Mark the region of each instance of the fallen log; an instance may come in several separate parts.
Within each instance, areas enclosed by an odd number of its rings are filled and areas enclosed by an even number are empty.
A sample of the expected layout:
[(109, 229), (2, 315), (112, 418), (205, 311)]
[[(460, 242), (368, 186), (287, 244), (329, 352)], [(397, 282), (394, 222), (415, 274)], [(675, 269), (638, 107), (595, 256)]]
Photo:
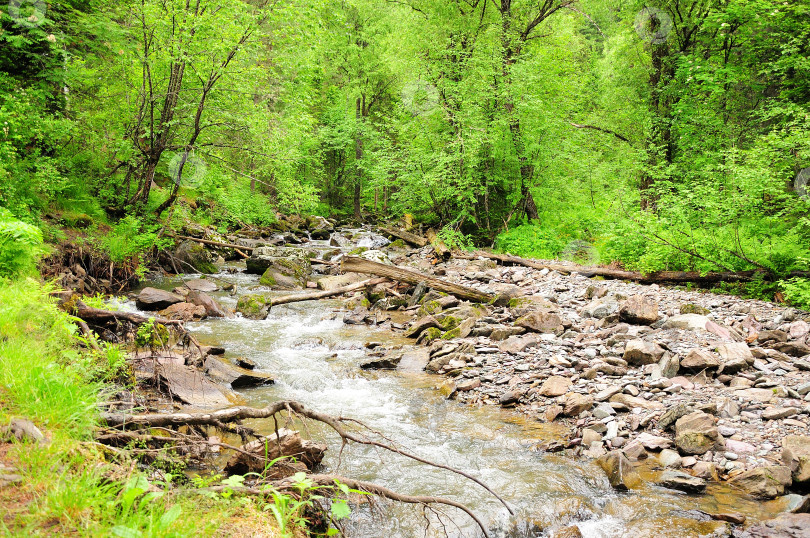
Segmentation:
[(213, 411), (208, 413), (184, 413), (129, 415), (114, 413), (101, 413), (101, 419), (111, 428), (151, 428), (189, 426), (209, 426), (222, 427), (221, 425), (247, 419), (262, 419), (275, 418), (277, 414), (287, 411), (293, 414), (323, 423), (333, 429), (343, 440), (380, 448), (424, 464), (451, 472), (464, 477), (479, 485), (501, 502), (513, 516), (515, 511), (501, 497), (482, 481), (465, 472), (440, 463), (431, 461), (409, 452), (345, 429), (342, 423), (349, 422), (365, 427), (361, 422), (352, 419), (338, 418), (313, 410), (298, 402), (288, 400), (276, 402), (266, 408), (235, 407)]
[(167, 236), (178, 239), (187, 240), (213, 246), (224, 248), (231, 248), (239, 250), (239, 249), (243, 250), (250, 251), (254, 250), (254, 247), (249, 247), (241, 245), (227, 243), (223, 243), (219, 242), (186, 236), (171, 234), (166, 234)]
[[(712, 272), (706, 273), (678, 271), (662, 271), (646, 273), (599, 267), (588, 267), (570, 263), (565, 264), (545, 263), (535, 260), (527, 259), (505, 254), (478, 251), (470, 254), (457, 252), (453, 255), (457, 258), (471, 260), (481, 257), (491, 259), (509, 265), (520, 265), (541, 270), (546, 269), (568, 274), (575, 272), (587, 277), (598, 276), (611, 279), (628, 280), (644, 284), (667, 283), (691, 283), (706, 284), (725, 282), (749, 282), (755, 279), (763, 271), (721, 272)], [(793, 272), (787, 277), (810, 277), (810, 272)]]
[(451, 257), (451, 251), (447, 247), (443, 241), (438, 237), (434, 230), (431, 229), (427, 231), (427, 238), (430, 243), (431, 244), (438, 259), (446, 261)]
[(421, 248), (428, 244), (428, 240), (425, 238), (409, 232), (392, 228), (382, 228), (381, 231), (391, 236), (401, 239), (405, 242)]
[(289, 295), (278, 297), (270, 298), (269, 304), (273, 306), (324, 298), (343, 294), (367, 287), (372, 286), (386, 282), (388, 278), (376, 278), (362, 281), (331, 290)]
[(354, 272), (377, 275), (415, 285), (423, 281), (427, 286), (435, 290), (453, 295), (461, 299), (487, 303), (495, 299), (495, 295), (452, 283), (421, 273), (356, 257), (346, 256), (341, 263), (341, 271), (346, 272)]

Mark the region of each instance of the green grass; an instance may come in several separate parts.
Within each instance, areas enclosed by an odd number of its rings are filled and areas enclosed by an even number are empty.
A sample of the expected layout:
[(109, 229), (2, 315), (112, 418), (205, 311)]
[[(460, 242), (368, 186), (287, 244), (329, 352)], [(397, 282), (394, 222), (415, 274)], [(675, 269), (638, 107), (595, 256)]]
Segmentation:
[(14, 467), (24, 479), (19, 485), (0, 488), (0, 534), (7, 536), (117, 536), (122, 538), (204, 536), (216, 535), (239, 536), (276, 534), (272, 518), (249, 500), (213, 498), (192, 494), (179, 495), (154, 487), (138, 469), (127, 457), (120, 458), (117, 465), (111, 465), (112, 452), (91, 440), (97, 421), (96, 404), (108, 396), (106, 380), (120, 375), (123, 363), (121, 350), (111, 347), (99, 353), (88, 353), (78, 345), (80, 340), (69, 316), (59, 310), (48, 296), (49, 288), (32, 279), (21, 279), (16, 281), (0, 280), (0, 427), (18, 416), (30, 419), (42, 430), (50, 441), (47, 445), (24, 443), (0, 444), (0, 463)]

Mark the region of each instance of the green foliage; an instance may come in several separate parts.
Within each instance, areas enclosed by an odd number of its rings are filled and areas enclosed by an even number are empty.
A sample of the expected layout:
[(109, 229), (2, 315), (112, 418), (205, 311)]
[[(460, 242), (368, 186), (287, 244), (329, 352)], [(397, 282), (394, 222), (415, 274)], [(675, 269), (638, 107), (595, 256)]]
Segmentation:
[(156, 322), (154, 317), (150, 317), (147, 322), (141, 324), (138, 328), (135, 339), (135, 344), (140, 348), (146, 348), (153, 351), (166, 348), (169, 343), (170, 335), (168, 330), (165, 325)]
[(13, 278), (23, 275), (33, 275), (36, 271), (36, 264), (40, 256), (44, 251), (42, 247), (43, 240), (41, 230), (35, 226), (15, 219), (8, 210), (0, 207), (0, 278)]
[(499, 249), (515, 255), (545, 259), (557, 259), (566, 247), (567, 241), (558, 235), (555, 230), (548, 230), (534, 224), (523, 224), (499, 235), (496, 245)]
[(810, 311), (810, 279), (794, 278), (780, 282), (780, 288), (784, 291), (785, 297), (791, 304), (806, 311)]

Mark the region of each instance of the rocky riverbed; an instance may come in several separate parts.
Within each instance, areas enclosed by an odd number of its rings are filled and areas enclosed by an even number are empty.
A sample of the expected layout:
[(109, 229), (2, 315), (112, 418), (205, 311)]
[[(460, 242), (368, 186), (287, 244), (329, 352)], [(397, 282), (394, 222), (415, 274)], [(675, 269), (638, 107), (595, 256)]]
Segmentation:
[[(384, 326), (412, 339), (412, 346), (369, 341), (362, 369), (422, 368), (437, 376), (437, 388), (447, 397), (470, 405), (509, 407), (539, 422), (561, 425), (568, 434), (532, 447), (538, 451), (559, 452), (598, 461), (615, 489), (634, 489), (648, 468), (663, 470), (653, 476), (658, 485), (696, 495), (713, 483), (725, 482), (764, 502), (781, 503), (782, 519), (745, 530), (736, 529), (737, 536), (810, 536), (810, 499), (801, 495), (810, 485), (810, 314), (775, 304), (710, 293), (608, 280), (519, 266), (501, 267), (488, 258), (437, 260), (431, 247), (413, 249), (368, 230), (334, 230), (331, 224), (319, 222), (319, 238), (330, 237), (330, 246), (313, 249), (269, 244), (259, 239), (232, 237), (226, 241), (255, 249), (247, 262), (248, 271), (261, 275), (261, 284), (272, 289), (333, 288), (367, 279), (369, 275), (341, 274), (335, 262), (350, 252), (377, 261), (394, 264), (497, 295), (500, 300), (488, 305), (468, 303), (421, 286), (382, 284), (346, 299), (345, 323)], [(206, 283), (192, 282), (168, 298), (154, 291), (141, 292), (139, 306), (181, 319), (234, 315), (206, 297)], [(209, 356), (203, 365), (216, 382), (268, 383), (268, 376), (250, 376), (250, 364), (214, 363)], [(241, 295), (235, 314), (260, 319), (267, 315), (270, 300), (260, 292)], [(730, 511), (709, 516), (740, 525), (745, 517)]]

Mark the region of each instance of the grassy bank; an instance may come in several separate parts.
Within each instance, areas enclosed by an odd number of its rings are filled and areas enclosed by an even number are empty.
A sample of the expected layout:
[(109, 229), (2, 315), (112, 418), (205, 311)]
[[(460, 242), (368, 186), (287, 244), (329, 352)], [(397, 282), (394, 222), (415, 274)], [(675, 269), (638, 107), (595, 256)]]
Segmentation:
[(0, 487), (0, 533), (7, 536), (45, 536), (58, 535), (138, 537), (199, 536), (280, 536), (272, 516), (252, 500), (172, 493), (171, 485), (151, 482), (133, 461), (93, 442), (92, 435), (97, 419), (97, 404), (110, 396), (108, 380), (119, 376), (124, 365), (121, 351), (115, 346), (90, 354), (80, 344), (80, 338), (68, 315), (58, 310), (48, 295), (49, 288), (32, 279), (0, 282), (0, 427), (17, 418), (27, 418), (34, 422), (47, 438), (47, 444), (28, 442), (0, 443), (0, 461), (6, 468), (0, 473), (20, 475), (21, 481)]

